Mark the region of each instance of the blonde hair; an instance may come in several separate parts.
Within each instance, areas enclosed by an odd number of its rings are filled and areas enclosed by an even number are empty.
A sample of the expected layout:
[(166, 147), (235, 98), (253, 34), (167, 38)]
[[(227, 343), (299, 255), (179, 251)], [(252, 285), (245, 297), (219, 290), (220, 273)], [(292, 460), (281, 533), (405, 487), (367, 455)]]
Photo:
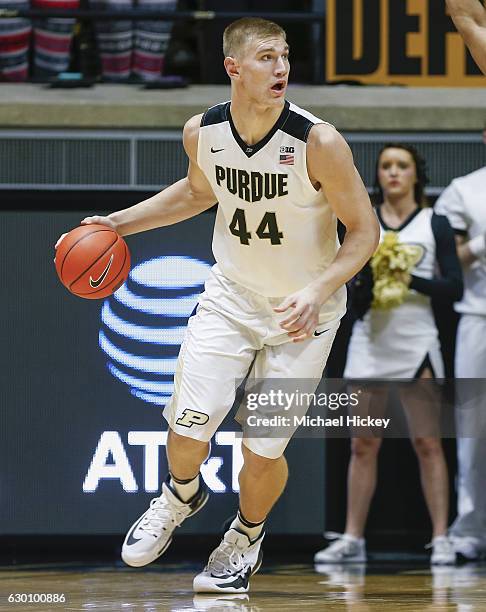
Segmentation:
[(286, 41), (286, 33), (281, 26), (271, 21), (259, 18), (251, 18), (242, 18), (231, 23), (225, 30), (223, 36), (223, 52), (225, 57), (236, 57), (252, 39), (259, 38), (281, 37)]

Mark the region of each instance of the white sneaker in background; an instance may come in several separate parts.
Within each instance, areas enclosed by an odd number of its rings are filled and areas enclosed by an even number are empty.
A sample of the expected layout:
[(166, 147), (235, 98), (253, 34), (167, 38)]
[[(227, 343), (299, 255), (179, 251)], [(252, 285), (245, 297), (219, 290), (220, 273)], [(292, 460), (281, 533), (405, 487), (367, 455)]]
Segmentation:
[(456, 561), (456, 554), (451, 539), (446, 535), (442, 536), (437, 536), (425, 547), (432, 549), (431, 562), (432, 565), (454, 565)]
[(328, 539), (336, 540), (324, 549), (317, 552), (314, 557), (314, 563), (361, 563), (366, 562), (367, 558), (364, 538), (359, 538), (346, 534), (341, 534), (333, 532), (327, 532), (323, 535)]

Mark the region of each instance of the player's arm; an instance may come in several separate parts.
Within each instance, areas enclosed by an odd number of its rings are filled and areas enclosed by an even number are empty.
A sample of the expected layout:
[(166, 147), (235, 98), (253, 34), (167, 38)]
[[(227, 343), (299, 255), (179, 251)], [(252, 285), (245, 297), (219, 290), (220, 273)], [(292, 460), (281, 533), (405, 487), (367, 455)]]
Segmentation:
[(486, 74), (486, 10), (481, 1), (482, 0), (446, 0), (449, 13), (457, 29), (462, 36), (476, 62), (484, 74)]
[(344, 139), (335, 129), (328, 125), (318, 124), (311, 130), (308, 148), (308, 166), (310, 179), (320, 184), (333, 211), (346, 228), (346, 235), (334, 261), (315, 283), (325, 300), (341, 286), (355, 275), (371, 257), (377, 247), (379, 239), (379, 226), (366, 189), (358, 172), (355, 167), (351, 151)]
[(192, 118), (186, 123), (183, 133), (183, 144), (189, 159), (189, 166), (187, 176), (153, 196), (129, 208), (115, 212), (106, 217), (88, 216), (82, 223), (101, 223), (108, 224), (123, 236), (177, 223), (192, 217), (213, 206), (217, 200), (209, 183), (197, 163), (197, 149), (201, 114)]
[(321, 186), (329, 203), (336, 215), (346, 228), (346, 236), (333, 262), (321, 275), (303, 290), (287, 298), (275, 311), (282, 312), (292, 307), (291, 313), (281, 324), (295, 340), (304, 340), (312, 334), (316, 327), (320, 307), (339, 288), (355, 275), (371, 257), (377, 247), (379, 239), (379, 226), (366, 189), (355, 167), (350, 148), (340, 134), (332, 127), (324, 124), (317, 124), (310, 131), (307, 149), (307, 160), (309, 176), (313, 184)]

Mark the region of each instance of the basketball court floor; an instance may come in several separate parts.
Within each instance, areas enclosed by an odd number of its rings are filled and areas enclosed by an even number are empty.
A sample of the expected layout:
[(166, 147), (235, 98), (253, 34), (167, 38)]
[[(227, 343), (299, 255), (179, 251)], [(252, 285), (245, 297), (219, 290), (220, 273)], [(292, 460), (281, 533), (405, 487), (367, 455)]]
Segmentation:
[[(169, 611), (174, 612), (208, 610), (215, 612), (226, 610), (245, 612), (274, 611), (282, 612), (324, 610), (328, 612), (484, 612), (486, 608), (486, 565), (466, 565), (459, 567), (439, 567), (431, 569), (428, 565), (383, 562), (364, 565), (339, 565), (314, 567), (310, 564), (277, 564), (271, 561), (252, 579), (251, 592), (247, 595), (195, 595), (192, 591), (192, 579), (201, 567), (187, 563), (157, 564), (138, 570), (116, 565), (85, 565), (73, 563), (12, 566), (0, 568), (0, 611), (34, 610), (38, 612), (99, 610), (104, 611)], [(56, 594), (65, 596), (62, 603), (41, 602), (44, 597), (33, 598), (37, 594)], [(17, 595), (18, 602), (9, 603), (8, 598)]]

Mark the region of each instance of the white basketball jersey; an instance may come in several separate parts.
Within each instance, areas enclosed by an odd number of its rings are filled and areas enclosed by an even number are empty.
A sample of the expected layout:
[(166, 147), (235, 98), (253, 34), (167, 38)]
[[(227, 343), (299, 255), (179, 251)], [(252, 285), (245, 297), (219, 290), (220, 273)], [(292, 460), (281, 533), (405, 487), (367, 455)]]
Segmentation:
[[(438, 200), (435, 207), (436, 212), (447, 216), (451, 225), (456, 232), (465, 236), (468, 241), (486, 231), (486, 166), (468, 175), (453, 180), (451, 184), (442, 194)], [(464, 276), (464, 294), (462, 300), (454, 306), (457, 312), (468, 314), (486, 315), (486, 254), (469, 266), (465, 266), (463, 270)]]
[[(230, 114), (230, 101), (210, 108), (203, 116), (199, 133), (198, 164), (210, 183), (219, 203), (213, 238), (213, 252), (220, 269), (228, 278), (261, 295), (268, 297), (283, 297), (303, 288), (322, 273), (334, 259), (339, 246), (336, 229), (337, 220), (322, 191), (316, 191), (308, 177), (306, 158), (306, 145), (309, 132), (315, 123), (326, 123), (287, 101), (277, 122), (263, 140), (251, 146), (243, 142), (235, 127)], [(339, 318), (345, 312), (346, 290), (342, 286), (324, 306), (325, 314), (324, 320)]]

